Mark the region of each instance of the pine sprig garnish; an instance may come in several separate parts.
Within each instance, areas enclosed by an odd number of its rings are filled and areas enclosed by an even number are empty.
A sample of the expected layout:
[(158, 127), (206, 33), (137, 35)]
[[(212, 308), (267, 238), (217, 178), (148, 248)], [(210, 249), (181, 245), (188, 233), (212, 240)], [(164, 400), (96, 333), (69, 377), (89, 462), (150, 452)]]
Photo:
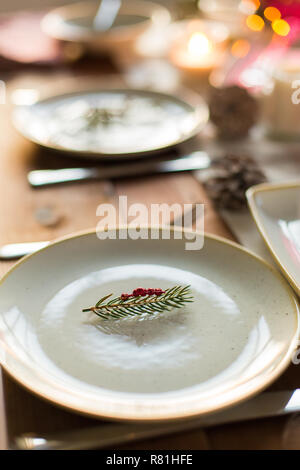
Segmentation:
[(174, 308), (179, 308), (183, 306), (187, 303), (193, 302), (193, 298), (190, 291), (190, 286), (176, 286), (163, 291), (160, 289), (137, 289), (131, 294), (123, 294), (119, 297), (113, 298), (107, 301), (113, 294), (106, 295), (99, 300), (94, 307), (85, 308), (81, 311), (87, 312), (91, 311), (104, 320), (118, 320), (130, 317), (142, 316), (146, 314), (153, 315), (153, 314), (171, 310)]

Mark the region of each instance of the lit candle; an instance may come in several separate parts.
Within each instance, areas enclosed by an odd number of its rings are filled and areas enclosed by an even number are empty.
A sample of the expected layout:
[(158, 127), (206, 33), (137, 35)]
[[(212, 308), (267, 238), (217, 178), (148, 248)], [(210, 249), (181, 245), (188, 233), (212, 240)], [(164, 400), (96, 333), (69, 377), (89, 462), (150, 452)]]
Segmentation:
[[(207, 27), (203, 28), (203, 22), (196, 22), (191, 22), (186, 28), (183, 34), (178, 37), (171, 46), (169, 56), (171, 63), (181, 71), (184, 81), (188, 81), (190, 86), (192, 82), (196, 83), (208, 79), (209, 75), (216, 67), (221, 65), (223, 54), (224, 39), (226, 39), (226, 33), (218, 43)], [(215, 23), (213, 28), (216, 28)]]
[(300, 56), (300, 51), (295, 51), (294, 54), (289, 53), (284, 61), (278, 65), (276, 71), (273, 75), (273, 85), (269, 93), (264, 100), (264, 116), (267, 122), (267, 125), (271, 134), (276, 137), (291, 138), (295, 138), (300, 139), (300, 104), (299, 100), (300, 76), (300, 68), (299, 64)]

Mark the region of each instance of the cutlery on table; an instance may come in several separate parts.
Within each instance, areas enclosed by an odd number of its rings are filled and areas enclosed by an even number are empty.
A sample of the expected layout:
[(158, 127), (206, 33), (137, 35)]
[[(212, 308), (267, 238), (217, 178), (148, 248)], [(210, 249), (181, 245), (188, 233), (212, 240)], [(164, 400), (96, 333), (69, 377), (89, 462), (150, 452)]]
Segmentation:
[(265, 392), (237, 406), (201, 418), (188, 421), (173, 422), (169, 423), (141, 424), (130, 423), (120, 424), (106, 424), (84, 429), (80, 429), (62, 432), (52, 435), (43, 435), (25, 434), (17, 437), (14, 441), (12, 448), (23, 450), (72, 450), (104, 448), (137, 441), (190, 430), (194, 430), (200, 427), (206, 427), (213, 426), (246, 420), (277, 416), (300, 411), (300, 388), (293, 391), (287, 391)]
[[(16, 259), (35, 252), (47, 246), (51, 241), (41, 241), (39, 242), (28, 242), (7, 244), (0, 247), (0, 260), (7, 260), (7, 261)], [(196, 220), (197, 214), (196, 209), (196, 204), (194, 204), (192, 208), (189, 212), (191, 214), (191, 218), (190, 222), (192, 226)], [(181, 226), (182, 222), (182, 215), (179, 216), (170, 221), (170, 226), (177, 226), (177, 225)]]
[(7, 244), (0, 247), (0, 259), (5, 260), (11, 260), (19, 258), (26, 255), (31, 254), (38, 250), (47, 246), (51, 242), (47, 241), (42, 241), (40, 242), (31, 242), (17, 243)]
[(101, 2), (94, 18), (93, 24), (95, 29), (100, 32), (104, 32), (111, 28), (117, 16), (121, 6), (122, 0), (101, 0)]
[(127, 177), (143, 176), (153, 174), (178, 172), (183, 171), (189, 171), (205, 169), (211, 166), (213, 162), (206, 152), (202, 151), (195, 151), (188, 155), (174, 160), (169, 160), (134, 162), (111, 166), (102, 166), (82, 168), (69, 168), (50, 170), (35, 170), (28, 173), (27, 178), (31, 186), (38, 187), (55, 184), (88, 180), (113, 179)]
[[(68, 168), (56, 170), (37, 170), (29, 172), (28, 177), (29, 183), (34, 187), (40, 187), (48, 185), (85, 180), (108, 179), (164, 173), (186, 171), (203, 170), (217, 166), (228, 165), (228, 158), (223, 157), (221, 160), (213, 160), (205, 151), (195, 151), (184, 157), (173, 160), (167, 160), (127, 163), (116, 166), (107, 166), (87, 168)], [(47, 241), (43, 242), (19, 243), (6, 245), (0, 248), (0, 259), (8, 260), (15, 259), (38, 250), (46, 245), (50, 242)], [(170, 225), (181, 225), (181, 215), (179, 221), (175, 220), (171, 221)], [(191, 224), (194, 224), (196, 214), (193, 207)], [(230, 179), (230, 173), (226, 176)]]

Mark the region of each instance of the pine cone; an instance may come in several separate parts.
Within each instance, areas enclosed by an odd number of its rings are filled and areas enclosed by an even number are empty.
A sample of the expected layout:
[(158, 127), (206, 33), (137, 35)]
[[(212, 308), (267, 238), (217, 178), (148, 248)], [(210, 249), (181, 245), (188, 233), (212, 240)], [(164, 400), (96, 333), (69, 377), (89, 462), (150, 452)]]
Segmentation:
[(236, 139), (244, 137), (248, 134), (249, 129), (255, 124), (258, 114), (258, 105), (256, 100), (250, 95), (246, 89), (236, 86), (231, 86), (218, 89), (213, 89), (209, 100), (210, 118), (217, 128), (219, 137), (226, 139)]
[(246, 198), (245, 194), (247, 189), (252, 186), (263, 182), (266, 180), (265, 176), (252, 158), (245, 156), (238, 156), (229, 154), (225, 156), (219, 161), (217, 162), (212, 170), (212, 176), (203, 183), (208, 194), (218, 208), (233, 210), (239, 210), (246, 206)]

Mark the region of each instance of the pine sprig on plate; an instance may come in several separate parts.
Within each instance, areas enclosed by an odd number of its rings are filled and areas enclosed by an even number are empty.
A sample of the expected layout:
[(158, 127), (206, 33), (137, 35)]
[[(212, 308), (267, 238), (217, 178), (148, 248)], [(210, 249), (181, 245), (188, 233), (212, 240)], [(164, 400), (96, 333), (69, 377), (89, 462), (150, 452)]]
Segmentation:
[(85, 308), (82, 312), (88, 312), (90, 311), (94, 313), (104, 320), (118, 320), (130, 317), (142, 316), (146, 314), (151, 315), (156, 313), (160, 313), (184, 306), (187, 303), (193, 302), (193, 298), (190, 291), (190, 286), (176, 286), (163, 291), (160, 289), (137, 289), (131, 294), (123, 294), (118, 297), (110, 299), (113, 294), (106, 295), (99, 300), (94, 307)]

